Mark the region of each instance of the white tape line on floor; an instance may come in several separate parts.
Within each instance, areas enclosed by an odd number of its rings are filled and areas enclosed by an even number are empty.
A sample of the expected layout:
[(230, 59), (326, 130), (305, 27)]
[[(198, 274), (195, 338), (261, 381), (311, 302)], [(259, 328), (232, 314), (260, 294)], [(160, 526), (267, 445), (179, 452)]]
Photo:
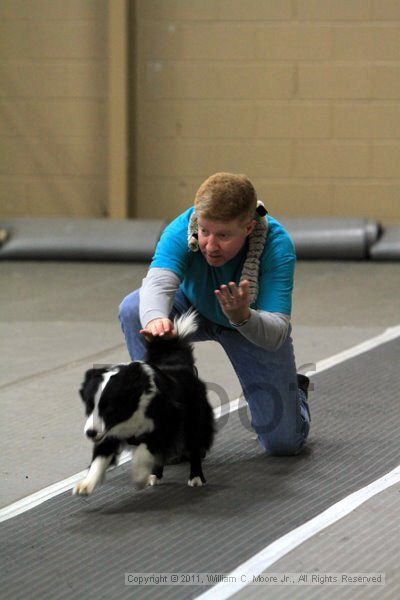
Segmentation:
[(261, 551), (239, 566), (226, 576), (229, 581), (219, 583), (209, 590), (197, 597), (196, 600), (223, 600), (227, 599), (248, 585), (247, 582), (258, 576), (278, 560), (307, 540), (322, 530), (340, 520), (372, 497), (393, 485), (400, 482), (400, 465), (379, 479), (351, 494), (333, 505), (315, 517), (267, 546)]

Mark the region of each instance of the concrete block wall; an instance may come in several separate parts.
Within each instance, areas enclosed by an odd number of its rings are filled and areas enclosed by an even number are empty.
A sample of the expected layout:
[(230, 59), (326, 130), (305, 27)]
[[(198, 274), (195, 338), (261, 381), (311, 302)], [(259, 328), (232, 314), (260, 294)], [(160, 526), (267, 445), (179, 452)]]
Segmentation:
[(246, 173), (254, 182), (259, 193), (273, 214), (302, 215), (366, 216), (385, 222), (400, 222), (400, 3), (396, 0), (136, 0), (137, 72), (136, 88), (137, 116), (137, 171), (131, 174), (133, 209), (138, 216), (172, 217), (191, 204), (196, 187), (211, 173), (223, 170)]
[(105, 213), (107, 202), (106, 172), (107, 168), (107, 89), (106, 0), (0, 0), (0, 216), (99, 216)]
[[(131, 59), (130, 146), (136, 161), (129, 174), (131, 216), (171, 218), (189, 205), (200, 182), (211, 173), (221, 170), (248, 173), (273, 214), (366, 216), (386, 222), (400, 222), (400, 2), (396, 0), (127, 0), (132, 18), (128, 25), (134, 53)], [(0, 216), (101, 216), (108, 213), (108, 150), (107, 120), (109, 116), (107, 27), (109, 0), (0, 0)]]

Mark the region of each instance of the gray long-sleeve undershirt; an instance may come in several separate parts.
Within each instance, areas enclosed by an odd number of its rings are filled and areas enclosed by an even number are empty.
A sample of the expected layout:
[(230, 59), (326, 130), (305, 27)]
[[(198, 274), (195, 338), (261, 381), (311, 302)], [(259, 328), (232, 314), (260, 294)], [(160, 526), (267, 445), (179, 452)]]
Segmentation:
[[(150, 268), (142, 284), (140, 295), (140, 318), (143, 328), (152, 320), (158, 318), (168, 318), (171, 312), (175, 294), (179, 287), (180, 283), (179, 277), (169, 269), (157, 268)], [(234, 328), (251, 342), (268, 350), (273, 351), (279, 349), (285, 340), (289, 329), (290, 316), (282, 313), (274, 313), (260, 310), (250, 309), (250, 318), (244, 325)]]

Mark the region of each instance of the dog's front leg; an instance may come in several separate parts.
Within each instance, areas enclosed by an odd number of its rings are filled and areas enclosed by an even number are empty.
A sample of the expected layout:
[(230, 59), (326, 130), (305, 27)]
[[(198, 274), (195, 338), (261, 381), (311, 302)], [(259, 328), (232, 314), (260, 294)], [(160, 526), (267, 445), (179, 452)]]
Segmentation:
[(149, 477), (151, 474), (157, 458), (149, 450), (146, 443), (141, 443), (136, 449), (133, 454), (132, 463), (132, 475), (135, 486), (138, 490), (144, 488), (149, 482)]
[(190, 474), (188, 484), (191, 487), (199, 487), (205, 485), (206, 481), (202, 469), (202, 463), (201, 452), (197, 451), (190, 451)]
[(159, 463), (159, 464), (156, 463), (152, 470), (152, 472), (148, 479), (148, 485), (151, 486), (155, 486), (160, 484), (163, 476), (163, 464)]
[(73, 487), (73, 495), (90, 495), (98, 484), (103, 482), (107, 468), (116, 456), (118, 452), (120, 444), (118, 440), (112, 439), (108, 439), (94, 447), (92, 461), (88, 473), (84, 479)]

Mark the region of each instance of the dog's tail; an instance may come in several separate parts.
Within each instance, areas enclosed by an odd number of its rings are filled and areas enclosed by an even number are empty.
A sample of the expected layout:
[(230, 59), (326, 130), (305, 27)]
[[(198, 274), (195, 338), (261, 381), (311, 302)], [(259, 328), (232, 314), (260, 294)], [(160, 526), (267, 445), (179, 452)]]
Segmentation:
[(198, 316), (198, 312), (192, 308), (185, 313), (179, 317), (175, 317), (174, 322), (174, 328), (179, 338), (183, 339), (193, 333), (197, 330), (199, 325), (197, 320)]

